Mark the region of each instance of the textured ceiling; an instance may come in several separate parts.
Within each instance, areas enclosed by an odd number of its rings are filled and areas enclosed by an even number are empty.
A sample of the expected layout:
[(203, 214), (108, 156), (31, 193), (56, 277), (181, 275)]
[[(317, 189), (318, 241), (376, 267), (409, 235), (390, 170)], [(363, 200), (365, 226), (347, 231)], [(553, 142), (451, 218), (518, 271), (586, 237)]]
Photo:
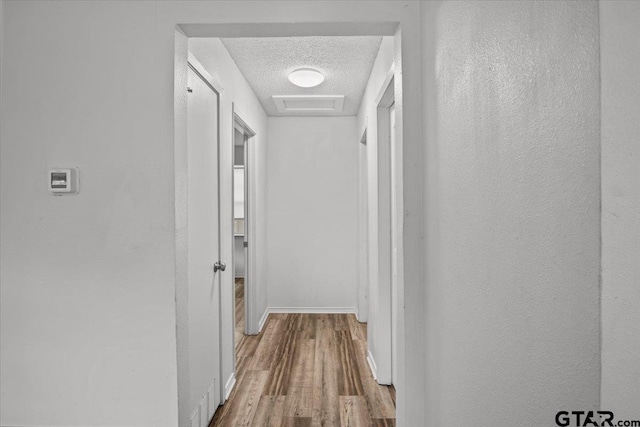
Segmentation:
[[(324, 36), (320, 37), (244, 38), (225, 38), (221, 39), (243, 75), (258, 97), (267, 114), (271, 116), (300, 115), (340, 115), (347, 116), (356, 115), (374, 62), (378, 52), (382, 37), (374, 36), (332, 37)], [(344, 108), (341, 113), (311, 112), (279, 113), (272, 99), (272, 95), (345, 95)], [(314, 68), (325, 74), (325, 81), (316, 88), (300, 88), (289, 82), (288, 76), (293, 70), (304, 67)]]

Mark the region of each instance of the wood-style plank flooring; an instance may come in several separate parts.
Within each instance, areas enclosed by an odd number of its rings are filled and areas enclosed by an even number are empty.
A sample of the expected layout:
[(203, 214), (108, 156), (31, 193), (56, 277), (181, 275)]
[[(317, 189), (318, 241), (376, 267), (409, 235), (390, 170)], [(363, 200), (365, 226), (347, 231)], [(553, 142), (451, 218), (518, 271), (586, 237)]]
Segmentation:
[(238, 345), (241, 343), (244, 336), (245, 318), (244, 288), (244, 278), (235, 278), (235, 335), (236, 355), (238, 351)]
[(237, 382), (228, 401), (218, 409), (210, 426), (351, 426), (395, 426), (395, 392), (393, 387), (379, 386), (373, 378), (366, 361), (366, 324), (359, 323), (353, 314), (270, 314), (259, 336), (246, 336), (242, 334), (244, 326), (244, 304), (242, 292), (243, 285), (236, 283), (236, 366)]

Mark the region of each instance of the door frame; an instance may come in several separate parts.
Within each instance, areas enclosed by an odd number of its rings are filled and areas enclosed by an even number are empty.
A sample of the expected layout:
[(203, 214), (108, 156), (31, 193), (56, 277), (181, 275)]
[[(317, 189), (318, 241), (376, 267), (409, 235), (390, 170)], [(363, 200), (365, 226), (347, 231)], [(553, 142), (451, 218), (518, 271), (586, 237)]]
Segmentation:
[(397, 360), (398, 334), (397, 330), (398, 318), (398, 310), (399, 280), (402, 276), (401, 269), (398, 264), (401, 260), (399, 255), (401, 255), (401, 243), (402, 237), (400, 232), (402, 224), (398, 225), (398, 216), (401, 215), (402, 210), (398, 210), (399, 203), (398, 196), (399, 191), (397, 169), (399, 167), (397, 159), (402, 154), (397, 152), (398, 143), (397, 139), (396, 130), (395, 100), (388, 108), (389, 116), (389, 146), (390, 154), (389, 158), (390, 168), (391, 187), (390, 196), (390, 213), (391, 227), (389, 231), (391, 236), (391, 285), (390, 294), (391, 316), (391, 384), (396, 383), (397, 369)]
[[(203, 16), (197, 20), (198, 24), (175, 21), (175, 56), (177, 68), (173, 79), (179, 83), (180, 63), (187, 60), (187, 37), (236, 37), (240, 34), (245, 37), (262, 37), (360, 35), (394, 36), (396, 112), (399, 131), (397, 140), (402, 143), (403, 179), (407, 186), (405, 191), (408, 196), (403, 199), (403, 208), (413, 214), (402, 218), (403, 245), (407, 256), (402, 265), (404, 275), (407, 279), (407, 287), (402, 282), (399, 291), (398, 308), (399, 312), (398, 335), (400, 340), (398, 349), (399, 367), (398, 371), (396, 416), (399, 423), (414, 424), (424, 416), (420, 403), (424, 401), (424, 394), (422, 378), (426, 371), (425, 365), (415, 358), (407, 355), (424, 354), (424, 326), (420, 321), (424, 316), (424, 237), (422, 219), (423, 208), (422, 178), (423, 174), (422, 117), (422, 105), (420, 99), (421, 75), (421, 63), (413, 60), (411, 53), (420, 46), (419, 20), (415, 19), (414, 8), (406, 8), (390, 14), (386, 9), (374, 8), (368, 19), (361, 19), (363, 15), (348, 8), (336, 5), (334, 9), (343, 11), (350, 20), (314, 16), (312, 12), (296, 9), (292, 11), (292, 22), (282, 22), (279, 15), (268, 13), (260, 19), (251, 18), (248, 22), (233, 14), (223, 20), (214, 15)], [(177, 92), (174, 98), (175, 144), (180, 146), (183, 127), (180, 105), (181, 97)], [(176, 246), (176, 260), (184, 256), (182, 247)], [(179, 195), (179, 171), (176, 170), (176, 194)], [(375, 135), (371, 131), (369, 143), (374, 145)], [(178, 330), (182, 327), (181, 316), (177, 315)], [(377, 252), (375, 257), (369, 257), (370, 264), (377, 262)], [(369, 281), (374, 284), (377, 278), (370, 274)], [(369, 298), (370, 304), (375, 295), (370, 291)], [(406, 133), (407, 145), (401, 140)], [(177, 286), (177, 294), (184, 291)], [(176, 229), (181, 225), (176, 218)], [(178, 341), (178, 354), (182, 347)], [(368, 129), (375, 129), (373, 122)], [(176, 308), (181, 309), (177, 299)], [(416, 339), (405, 339), (409, 335)], [(370, 229), (377, 226), (370, 224)]]
[[(255, 279), (256, 264), (256, 223), (255, 219), (257, 195), (255, 191), (256, 186), (255, 161), (255, 156), (253, 139), (257, 134), (236, 111), (235, 103), (232, 103), (232, 128), (243, 134), (244, 140), (243, 144), (244, 152), (244, 178), (245, 186), (244, 215), (245, 269), (244, 288), (245, 310), (245, 321), (244, 334), (249, 335), (257, 335), (259, 332), (257, 328), (258, 320), (256, 316), (256, 285), (251, 286), (251, 281)], [(232, 251), (232, 263), (235, 269), (235, 251)], [(235, 371), (235, 344), (234, 346), (234, 373)], [(232, 176), (232, 187), (236, 184)], [(235, 302), (233, 306), (235, 320)], [(232, 157), (232, 167), (234, 166)]]
[[(369, 363), (375, 370), (374, 374), (378, 383), (389, 385), (395, 383), (393, 354), (397, 354), (397, 339), (399, 335), (398, 322), (392, 322), (393, 313), (400, 314), (403, 302), (400, 294), (403, 288), (402, 216), (402, 155), (393, 157), (395, 161), (392, 169), (390, 117), (390, 108), (396, 103), (395, 88), (396, 79), (395, 72), (395, 65), (392, 65), (375, 99), (376, 113), (376, 144), (374, 148), (377, 153), (377, 207), (377, 242), (369, 240), (369, 253), (377, 255), (369, 258), (377, 261), (370, 272), (376, 275), (377, 288), (375, 298), (370, 299), (375, 316), (377, 339), (379, 343), (375, 356), (368, 355)], [(396, 153), (402, 153), (401, 126), (396, 126), (395, 143)], [(392, 233), (394, 233), (398, 247), (394, 256), (392, 245)], [(392, 261), (395, 257), (395, 267), (392, 271)], [(399, 211), (391, 213), (395, 205)], [(392, 218), (401, 225), (392, 224)], [(398, 123), (398, 113), (396, 109), (396, 123)], [(396, 275), (395, 285), (392, 277)]]
[[(358, 238), (359, 274), (357, 298), (357, 311), (356, 315), (359, 322), (364, 323), (368, 322), (369, 276), (369, 250), (368, 252), (369, 238), (368, 201), (369, 181), (368, 177), (369, 169), (367, 164), (368, 160), (367, 145), (367, 136), (368, 128), (365, 126), (358, 143)], [(369, 122), (367, 117), (364, 122)]]

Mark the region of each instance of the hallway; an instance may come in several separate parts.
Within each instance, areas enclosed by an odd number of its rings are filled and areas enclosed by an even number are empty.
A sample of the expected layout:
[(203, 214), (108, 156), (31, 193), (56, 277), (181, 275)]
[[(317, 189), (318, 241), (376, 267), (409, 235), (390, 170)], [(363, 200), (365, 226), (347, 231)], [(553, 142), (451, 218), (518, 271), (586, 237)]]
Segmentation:
[[(395, 426), (395, 393), (392, 387), (378, 385), (373, 378), (366, 361), (366, 325), (358, 322), (353, 314), (271, 314), (260, 334), (256, 336), (243, 336), (241, 326), (243, 322), (241, 308), (236, 313), (236, 337), (241, 336), (240, 340), (236, 342), (237, 382), (228, 401), (217, 412), (210, 426), (237, 426), (241, 425), (264, 426), (358, 426), (362, 425)], [(242, 285), (236, 282), (236, 307), (244, 307)]]

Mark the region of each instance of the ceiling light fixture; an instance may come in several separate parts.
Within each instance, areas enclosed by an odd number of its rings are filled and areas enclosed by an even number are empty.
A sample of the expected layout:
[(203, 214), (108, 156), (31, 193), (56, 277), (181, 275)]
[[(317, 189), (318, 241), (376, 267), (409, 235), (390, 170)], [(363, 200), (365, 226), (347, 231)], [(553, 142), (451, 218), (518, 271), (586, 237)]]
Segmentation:
[(289, 74), (288, 78), (290, 82), (299, 87), (308, 88), (317, 86), (323, 82), (325, 78), (323, 74), (315, 69), (307, 68), (301, 68), (295, 70)]

